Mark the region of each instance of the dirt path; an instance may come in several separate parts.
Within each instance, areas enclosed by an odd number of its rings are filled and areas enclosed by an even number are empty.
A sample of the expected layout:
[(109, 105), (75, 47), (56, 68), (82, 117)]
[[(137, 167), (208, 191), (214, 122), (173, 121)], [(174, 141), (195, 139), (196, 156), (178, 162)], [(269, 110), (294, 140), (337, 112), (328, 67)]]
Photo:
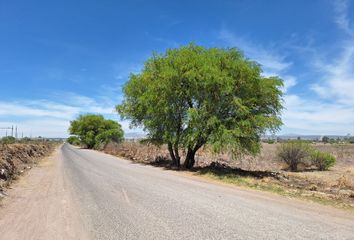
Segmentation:
[(52, 239), (88, 239), (80, 223), (80, 217), (75, 210), (78, 208), (72, 198), (70, 186), (65, 177), (62, 170), (63, 158), (61, 152), (58, 148), (52, 156), (44, 160), (36, 167), (31, 170), (7, 191), (8, 196), (2, 201), (0, 209), (0, 238), (9, 240), (16, 239), (41, 239), (45, 240)]

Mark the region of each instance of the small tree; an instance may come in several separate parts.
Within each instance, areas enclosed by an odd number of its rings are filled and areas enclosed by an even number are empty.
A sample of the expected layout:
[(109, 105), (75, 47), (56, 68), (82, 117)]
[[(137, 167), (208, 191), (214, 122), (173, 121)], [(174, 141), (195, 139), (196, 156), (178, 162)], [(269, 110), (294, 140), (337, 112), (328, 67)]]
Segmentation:
[(123, 139), (124, 134), (122, 129), (111, 129), (102, 132), (96, 136), (95, 141), (96, 139), (96, 143), (95, 148), (99, 148), (109, 143), (110, 142), (114, 142), (118, 143), (122, 141)]
[(322, 142), (325, 143), (329, 143), (329, 139), (330, 141), (329, 137), (325, 136), (322, 138)]
[(80, 139), (76, 136), (71, 136), (66, 140), (69, 144), (76, 145), (80, 145)]
[(158, 144), (167, 144), (169, 152), (174, 164), (180, 165), (180, 149), (184, 149), (187, 154), (183, 165), (187, 168), (192, 168), (195, 162), (195, 153), (206, 144), (210, 144), (216, 152), (226, 148), (238, 153), (257, 153), (260, 148), (260, 136), (268, 130), (274, 131), (278, 129), (281, 124), (279, 113), (282, 108), (281, 95), (282, 80), (277, 77), (264, 77), (259, 64), (244, 57), (240, 51), (236, 49), (205, 48), (192, 44), (176, 49), (170, 49), (164, 54), (155, 54), (145, 62), (145, 66), (140, 74), (132, 74), (123, 89), (125, 97), (123, 103), (117, 106), (117, 110), (123, 119), (130, 119), (133, 126), (143, 126), (152, 142)]
[(331, 154), (326, 152), (321, 152), (316, 150), (311, 153), (311, 163), (315, 165), (320, 171), (328, 170), (330, 167), (334, 166), (336, 162), (336, 158)]
[(120, 124), (112, 120), (106, 120), (103, 116), (99, 115), (89, 114), (84, 115), (80, 115), (75, 121), (71, 121), (69, 131), (70, 133), (79, 137), (81, 143), (85, 144), (89, 148), (93, 148), (98, 145), (101, 141), (106, 140), (110, 138), (113, 140), (120, 141), (123, 139), (124, 134)]
[(297, 171), (298, 169), (298, 165), (301, 163), (305, 163), (306, 158), (309, 156), (310, 152), (310, 147), (308, 143), (301, 141), (289, 141), (287, 142), (281, 143), (281, 144), (278, 148), (278, 157), (290, 167), (288, 168), (292, 171)]

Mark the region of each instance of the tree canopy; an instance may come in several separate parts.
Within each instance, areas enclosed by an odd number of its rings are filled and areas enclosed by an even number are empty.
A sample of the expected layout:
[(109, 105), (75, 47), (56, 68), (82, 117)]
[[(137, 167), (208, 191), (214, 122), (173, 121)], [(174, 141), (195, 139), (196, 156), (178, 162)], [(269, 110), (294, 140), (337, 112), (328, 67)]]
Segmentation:
[(124, 133), (119, 123), (112, 120), (107, 120), (101, 115), (88, 114), (84, 115), (80, 115), (76, 120), (71, 121), (69, 129), (70, 134), (75, 135), (80, 139), (81, 143), (87, 145), (87, 148), (97, 148), (111, 141), (118, 142), (123, 140)]
[(66, 142), (70, 143), (68, 144), (76, 145), (80, 145), (81, 141), (80, 140), (77, 136), (71, 136), (67, 138)]
[(238, 153), (257, 153), (260, 148), (260, 135), (264, 134), (267, 130), (276, 131), (282, 123), (279, 115), (282, 108), (282, 80), (277, 77), (263, 77), (260, 64), (246, 58), (237, 48), (206, 48), (192, 44), (176, 49), (169, 49), (163, 54), (155, 54), (145, 62), (143, 70), (138, 74), (131, 74), (130, 78), (123, 88), (125, 99), (116, 108), (123, 119), (130, 119), (133, 126), (142, 126), (148, 133), (148, 138), (156, 144), (167, 144), (173, 162), (179, 166), (180, 162), (180, 149), (187, 151), (184, 167), (189, 168), (193, 167), (195, 153), (205, 144), (210, 144), (216, 152), (226, 148)]

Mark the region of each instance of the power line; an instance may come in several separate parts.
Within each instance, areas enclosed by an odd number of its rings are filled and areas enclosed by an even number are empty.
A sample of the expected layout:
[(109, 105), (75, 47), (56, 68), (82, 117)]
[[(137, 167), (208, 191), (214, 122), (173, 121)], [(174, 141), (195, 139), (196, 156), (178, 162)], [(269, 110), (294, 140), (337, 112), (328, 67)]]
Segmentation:
[(7, 130), (11, 130), (11, 135), (13, 138), (15, 133), (15, 138), (18, 138), (18, 128), (16, 125), (14, 128), (13, 124), (11, 127), (0, 127), (0, 130), (6, 130), (5, 134), (6, 134), (7, 137)]

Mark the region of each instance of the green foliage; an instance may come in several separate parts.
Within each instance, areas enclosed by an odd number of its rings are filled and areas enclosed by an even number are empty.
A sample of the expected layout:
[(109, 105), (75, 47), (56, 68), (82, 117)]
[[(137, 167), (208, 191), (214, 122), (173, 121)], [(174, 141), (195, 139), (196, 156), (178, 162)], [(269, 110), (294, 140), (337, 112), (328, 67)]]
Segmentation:
[(328, 170), (330, 167), (334, 166), (336, 162), (336, 158), (331, 154), (326, 152), (321, 152), (316, 150), (312, 152), (310, 158), (311, 156), (311, 163), (315, 165), (320, 171)]
[(322, 138), (322, 142), (325, 143), (329, 143), (330, 140), (329, 137), (325, 136)]
[(25, 137), (20, 140), (23, 142), (28, 142), (32, 141), (32, 139), (28, 137)]
[(301, 163), (305, 163), (305, 161), (309, 155), (311, 151), (311, 148), (309, 144), (303, 141), (297, 141), (299, 140), (295, 141), (290, 141), (282, 143), (280, 145), (278, 148), (278, 157), (290, 167), (288, 168), (292, 171), (297, 171), (298, 169), (298, 165)]
[(79, 137), (81, 143), (85, 144), (89, 148), (93, 148), (99, 146), (100, 143), (104, 143), (109, 140), (116, 141), (121, 141), (123, 138), (123, 131), (120, 124), (112, 120), (106, 120), (103, 116), (99, 115), (89, 114), (81, 115), (75, 120), (71, 122), (69, 130), (70, 133)]
[(330, 140), (329, 137), (325, 136), (322, 138), (322, 142), (325, 143), (329, 143)]
[(155, 54), (145, 62), (145, 66), (141, 73), (131, 75), (123, 90), (125, 97), (123, 103), (117, 106), (117, 110), (123, 119), (130, 119), (133, 126), (143, 126), (152, 142), (159, 144), (167, 143), (172, 159), (179, 164), (179, 148), (185, 149), (187, 153), (185, 164), (188, 168), (193, 166), (195, 152), (206, 143), (210, 144), (216, 152), (228, 148), (235, 153), (257, 153), (260, 148), (260, 136), (267, 130), (276, 131), (281, 124), (279, 114), (282, 108), (281, 93), (282, 80), (277, 77), (263, 77), (261, 68), (259, 64), (244, 57), (240, 51), (236, 49), (205, 48), (192, 44), (176, 49), (170, 49), (164, 54)]
[(8, 136), (1, 138), (1, 143), (6, 144), (12, 144), (16, 142), (16, 138), (11, 136)]
[(105, 145), (110, 142), (116, 142), (118, 143), (122, 141), (123, 139), (124, 133), (122, 129), (111, 129), (102, 132), (96, 136), (95, 141), (96, 139), (96, 143), (95, 148), (99, 148), (101, 146)]
[(71, 136), (66, 140), (69, 144), (76, 145), (80, 145), (80, 139), (76, 136)]

